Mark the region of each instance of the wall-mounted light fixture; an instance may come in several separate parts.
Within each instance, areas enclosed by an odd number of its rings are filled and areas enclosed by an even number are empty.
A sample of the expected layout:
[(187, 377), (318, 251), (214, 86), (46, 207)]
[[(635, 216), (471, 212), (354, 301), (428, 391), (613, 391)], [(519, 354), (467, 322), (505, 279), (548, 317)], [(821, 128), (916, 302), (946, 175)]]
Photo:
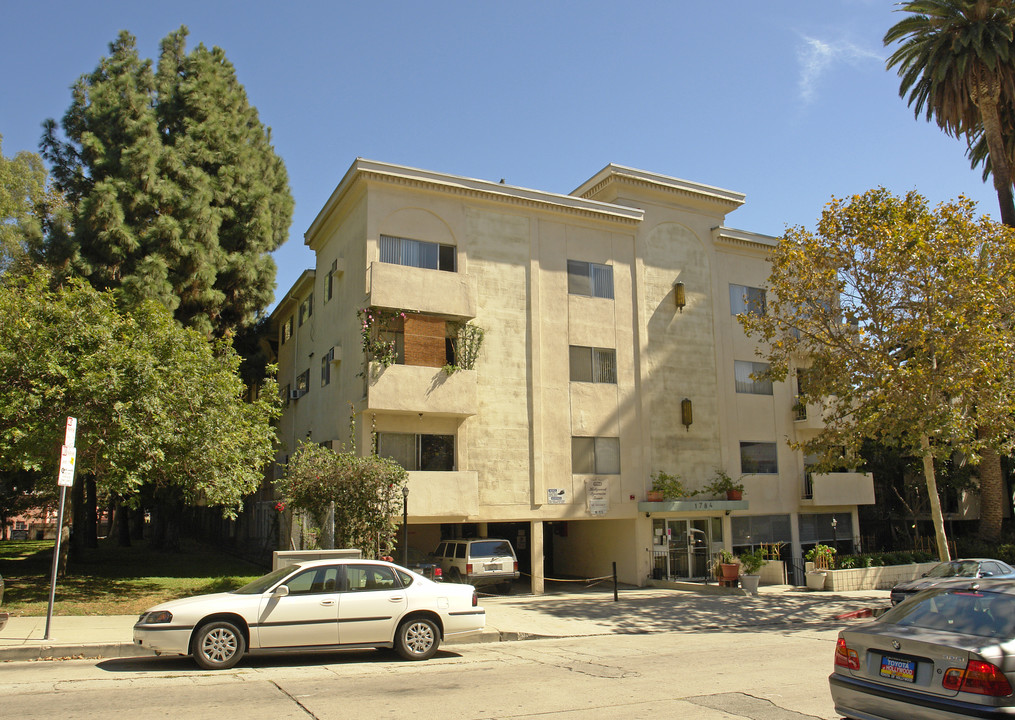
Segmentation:
[(685, 429), (689, 430), (689, 426), (693, 423), (692, 402), (689, 398), (686, 398), (681, 401), (681, 422), (685, 425)]
[(675, 305), (681, 312), (686, 305), (686, 301), (684, 283), (680, 282), (676, 282), (674, 285), (674, 289)]

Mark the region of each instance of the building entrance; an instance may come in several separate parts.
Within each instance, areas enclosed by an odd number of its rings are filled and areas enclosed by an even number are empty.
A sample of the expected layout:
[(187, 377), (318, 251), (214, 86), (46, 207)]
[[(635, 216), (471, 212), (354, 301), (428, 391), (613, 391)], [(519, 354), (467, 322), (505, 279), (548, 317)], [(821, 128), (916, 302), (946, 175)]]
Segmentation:
[(658, 518), (653, 521), (653, 579), (704, 581), (709, 578), (713, 557), (723, 546), (721, 518)]

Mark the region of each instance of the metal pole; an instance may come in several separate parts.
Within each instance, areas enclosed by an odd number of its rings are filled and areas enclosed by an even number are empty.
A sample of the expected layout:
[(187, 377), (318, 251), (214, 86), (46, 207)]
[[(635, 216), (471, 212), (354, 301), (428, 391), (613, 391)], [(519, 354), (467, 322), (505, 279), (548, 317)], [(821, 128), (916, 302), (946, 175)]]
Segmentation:
[(403, 567), (408, 567), (408, 514), (407, 501), (409, 490), (407, 486), (403, 486), (402, 490), (403, 496), (403, 523), (402, 546), (402, 563)]
[(612, 564), (613, 575), (614, 597), (615, 602), (619, 601), (618, 589), (617, 572), (617, 565), (615, 561)]
[(55, 597), (55, 590), (58, 571), (63, 523), (66, 490), (66, 486), (60, 486), (60, 493), (58, 519), (56, 529), (56, 537), (53, 555), (51, 578), (46, 625), (43, 639), (47, 640), (50, 639), (50, 628), (53, 612)]

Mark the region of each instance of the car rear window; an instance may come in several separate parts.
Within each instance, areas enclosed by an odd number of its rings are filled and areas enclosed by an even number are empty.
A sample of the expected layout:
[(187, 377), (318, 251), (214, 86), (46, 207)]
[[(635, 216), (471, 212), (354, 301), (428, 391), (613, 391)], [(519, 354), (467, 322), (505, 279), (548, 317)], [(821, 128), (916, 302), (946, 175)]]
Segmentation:
[(512, 551), (510, 543), (503, 541), (492, 541), (482, 541), (472, 543), (470, 549), (470, 556), (475, 557), (512, 556)]
[(1015, 639), (1015, 597), (1006, 594), (975, 591), (941, 590), (929, 591), (897, 606), (881, 617), (880, 621), (902, 626), (907, 626), (994, 638)]

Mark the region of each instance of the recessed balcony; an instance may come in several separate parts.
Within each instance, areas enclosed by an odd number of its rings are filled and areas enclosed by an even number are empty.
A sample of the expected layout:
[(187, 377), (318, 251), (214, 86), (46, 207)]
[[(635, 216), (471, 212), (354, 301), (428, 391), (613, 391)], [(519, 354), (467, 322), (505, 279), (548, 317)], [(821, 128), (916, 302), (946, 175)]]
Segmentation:
[[(803, 499), (804, 504), (818, 506), (857, 505), (875, 504), (875, 498), (873, 477), (872, 473), (848, 472), (833, 472), (829, 473), (812, 473), (808, 476)], [(807, 490), (811, 492), (807, 498)]]
[(476, 314), (477, 283), (474, 277), (464, 273), (451, 272), (379, 262), (373, 262), (370, 267), (369, 305), (377, 307), (410, 310), (431, 314), (464, 318), (474, 318)]
[(414, 519), (457, 517), (462, 518), (476, 517), (479, 511), (478, 484), (478, 473), (474, 471), (435, 472), (429, 471), (414, 471), (408, 473), (408, 513)]
[(440, 368), (396, 364), (384, 367), (378, 363), (370, 363), (368, 370), (367, 395), (367, 410), (378, 412), (411, 413), (423, 413), (434, 416), (467, 417), (478, 413), (477, 377), (475, 370), (458, 370), (450, 375)]

